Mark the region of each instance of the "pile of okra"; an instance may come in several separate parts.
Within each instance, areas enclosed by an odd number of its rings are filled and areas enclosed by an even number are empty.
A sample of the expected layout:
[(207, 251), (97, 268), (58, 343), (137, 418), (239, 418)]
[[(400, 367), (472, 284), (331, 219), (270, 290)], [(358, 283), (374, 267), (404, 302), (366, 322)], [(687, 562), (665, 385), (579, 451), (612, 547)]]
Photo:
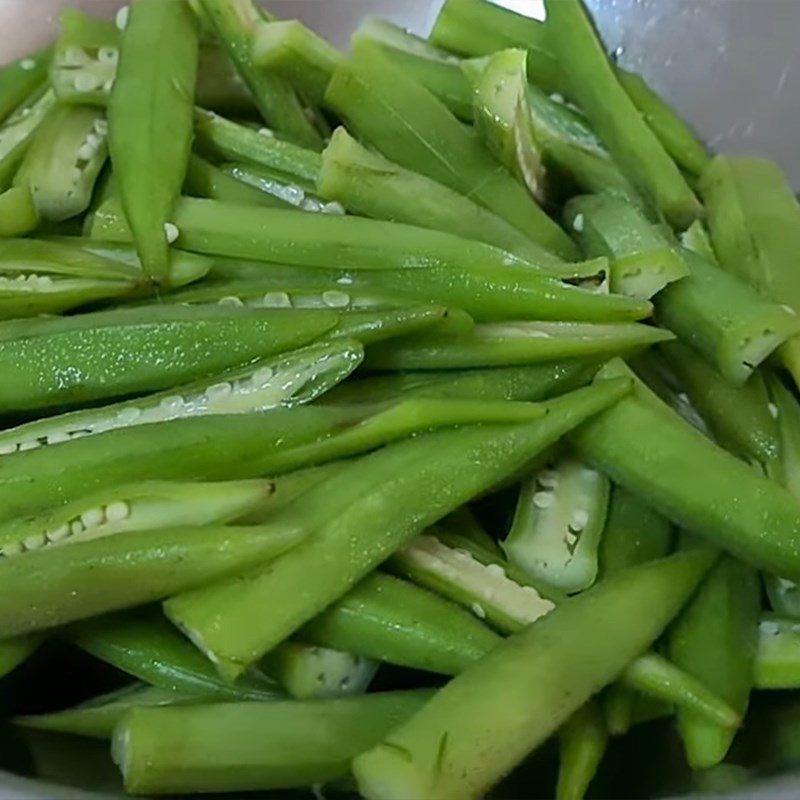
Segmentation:
[[(0, 70), (0, 689), (8, 728), (29, 754), (2, 766), (25, 774), (24, 761), (41, 765), (44, 740), (113, 757), (126, 790), (135, 795), (276, 790), (386, 800), (610, 796), (601, 777), (620, 746), (663, 731), (671, 745), (648, 751), (646, 774), (677, 749), (688, 788), (735, 783), (763, 774), (736, 755), (745, 737), (771, 743), (771, 770), (780, 769), (787, 728), (757, 719), (759, 702), (800, 685), (800, 207), (777, 166), (761, 158), (712, 156), (675, 112), (639, 77), (611, 60), (580, 0), (549, 0), (543, 23), (479, 0), (446, 0), (427, 40), (379, 19), (365, 19), (343, 53), (296, 20), (278, 20), (251, 0), (135, 0), (110, 21), (67, 9), (53, 44)], [(14, 702), (48, 679), (48, 655), (57, 651), (97, 670), (77, 703)], [(639, 792), (624, 769), (615, 796)]]

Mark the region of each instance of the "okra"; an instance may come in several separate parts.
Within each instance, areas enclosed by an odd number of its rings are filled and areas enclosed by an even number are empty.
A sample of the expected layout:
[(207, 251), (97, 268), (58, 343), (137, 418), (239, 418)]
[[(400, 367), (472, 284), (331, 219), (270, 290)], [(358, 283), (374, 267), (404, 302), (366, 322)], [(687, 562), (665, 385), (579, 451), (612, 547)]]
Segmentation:
[(55, 106), (56, 98), (51, 89), (45, 89), (36, 91), (18, 106), (15, 110), (0, 126), (0, 192), (9, 188), (11, 181), (42, 123)]
[(562, 262), (543, 247), (539, 247), (505, 220), (474, 202), (469, 198), (419, 173), (408, 170), (365, 148), (340, 127), (335, 132), (323, 155), (322, 167), (316, 187), (323, 198), (340, 203), (350, 211), (365, 216), (439, 230), (468, 239), (478, 239), (508, 252), (557, 275), (568, 275), (571, 264)]
[[(756, 571), (726, 556), (713, 568), (695, 596), (669, 631), (669, 654), (675, 664), (709, 685), (739, 714), (744, 715), (752, 685), (758, 635), (758, 622), (760, 610), (760, 587)], [(696, 769), (710, 768), (723, 760), (736, 732), (736, 726), (715, 724), (681, 708), (678, 712), (678, 726), (690, 766)]]
[(277, 685), (259, 670), (253, 669), (234, 683), (222, 681), (211, 664), (156, 611), (122, 612), (78, 623), (65, 630), (69, 640), (91, 655), (152, 686), (175, 693), (202, 696), (205, 701), (270, 700), (281, 697), (282, 693)]
[(441, 689), (424, 708), (404, 724), (391, 731), (380, 745), (354, 758), (354, 770), (360, 793), (371, 800), (394, 798), (478, 797), (555, 731), (572, 714), (656, 639), (673, 616), (680, 610), (714, 559), (708, 553), (696, 550), (634, 568), (559, 606), (553, 613), (497, 646), (493, 651)]
[[(633, 393), (571, 434), (570, 438), (580, 455), (680, 527), (725, 549), (753, 566), (793, 578), (800, 577), (800, 554), (796, 545), (800, 531), (800, 512), (797, 501), (786, 489), (759, 475), (749, 466), (713, 443), (663, 403), (642, 384), (637, 383)], [(599, 375), (631, 374), (621, 362), (611, 362)]]
[(123, 774), (126, 790), (135, 794), (169, 794), (193, 792), (305, 788), (348, 777), (352, 758), (381, 739), (392, 727), (405, 721), (430, 698), (430, 691), (419, 690), (323, 700), (233, 703), (133, 709), (121, 722), (114, 733), (112, 753)]
[(287, 641), (279, 645), (261, 661), (261, 667), (292, 697), (299, 700), (323, 699), (365, 693), (379, 666), (374, 661), (345, 652), (323, 647), (309, 645), (294, 641)]
[(450, 53), (435, 46), (428, 41), (407, 31), (388, 20), (368, 16), (360, 25), (353, 37), (357, 39), (366, 39), (380, 44), (387, 58), (393, 62), (399, 71), (410, 75), (444, 103), (454, 115), (467, 122), (471, 121), (473, 116), (470, 87), (461, 70), (461, 60)]
[(473, 318), (458, 309), (451, 311), (440, 306), (425, 305), (383, 309), (357, 309), (342, 315), (337, 326), (329, 335), (333, 337), (349, 337), (367, 345), (397, 338), (402, 338), (434, 329), (438, 334), (461, 333), (471, 330), (474, 326)]
[(701, 220), (697, 220), (679, 236), (680, 241), (683, 247), (701, 257), (711, 264), (715, 266), (719, 267), (719, 262), (711, 242), (710, 236), (704, 224)]
[(229, 371), (182, 386), (170, 388), (162, 392), (101, 407), (70, 412), (23, 424), (0, 432), (0, 455), (36, 449), (110, 431), (173, 420), (214, 415), (250, 413), (308, 403), (342, 380), (357, 367), (361, 360), (363, 351), (358, 343), (345, 340), (311, 345), (273, 358), (260, 359), (243, 368)]
[(708, 424), (717, 441), (739, 457), (759, 465), (771, 476), (780, 471), (782, 458), (779, 426), (762, 375), (755, 372), (742, 387), (732, 387), (698, 356), (678, 341), (662, 345), (662, 351), (673, 372), (681, 382), (692, 404)]
[(296, 20), (261, 22), (254, 27), (252, 38), (251, 54), (254, 65), (287, 81), (314, 107), (323, 103), (327, 86), (334, 71), (345, 58), (333, 45)]
[(267, 503), (274, 490), (274, 484), (267, 480), (251, 480), (210, 483), (148, 482), (106, 490), (71, 500), (63, 505), (40, 514), (11, 519), (0, 524), (0, 557), (14, 557), (44, 548), (56, 547), (129, 532), (162, 528), (166, 519), (173, 528), (225, 523), (246, 515)]
[(644, 347), (673, 338), (668, 331), (633, 323), (601, 324), (558, 322), (498, 322), (477, 325), (469, 335), (438, 337), (425, 334), (379, 345), (369, 349), (364, 364), (367, 369), (388, 370), (406, 369), (417, 370), (460, 369), (475, 367), (494, 367), (536, 363), (574, 357), (612, 356), (623, 353), (628, 354)]
[(297, 95), (286, 81), (259, 68), (254, 61), (253, 46), (259, 26), (263, 24), (263, 19), (252, 0), (200, 0), (200, 4), (248, 88), (259, 111), (266, 123), (288, 139), (313, 149), (321, 149), (322, 139), (307, 117)]
[(675, 227), (685, 228), (700, 215), (702, 208), (683, 176), (622, 86), (580, 0), (557, 0), (546, 3), (547, 17), (547, 39), (562, 71), (569, 94), (582, 108), (603, 142), (629, 178)]
[(584, 253), (592, 257), (608, 257), (610, 264), (610, 289), (614, 292), (649, 299), (658, 293), (666, 286), (687, 276), (690, 272), (680, 253), (657, 228), (651, 225), (638, 209), (622, 200), (608, 196), (583, 196), (570, 201), (564, 209), (565, 227), (572, 230)]
[(0, 238), (23, 236), (33, 231), (39, 225), (39, 220), (29, 188), (24, 186), (15, 186), (0, 192)]
[(365, 658), (445, 675), (455, 675), (480, 658), (500, 641), (500, 637), (469, 612), (433, 593), (401, 579), (376, 571), (366, 577), (345, 595), (300, 629), (297, 635), (300, 640), (357, 654)]
[[(582, 419), (615, 400), (628, 389), (624, 382), (603, 388), (598, 392), (579, 391), (549, 405), (549, 412), (536, 423), (512, 426), (484, 425), (437, 432), (400, 443), (364, 457), (303, 498), (298, 508), (288, 508), (282, 524), (315, 532), (309, 542), (267, 570), (250, 575), (247, 581), (231, 582), (170, 599), (165, 605), (168, 616), (181, 627), (227, 675), (236, 675), (355, 585), (362, 577), (427, 526), (517, 470)], [(310, 579), (310, 590), (276, 604), (273, 598), (285, 595), (282, 586), (295, 584), (299, 573)], [(276, 606), (267, 624), (253, 625), (258, 608)], [(457, 487), (452, 485), (452, 470), (457, 462), (460, 476)], [(407, 495), (417, 497), (413, 507), (404, 499)]]
[(0, 394), (0, 408), (7, 411), (75, 405), (92, 400), (164, 388), (302, 345), (330, 330), (336, 323), (337, 315), (326, 311), (247, 310), (212, 307), (151, 306), (144, 309), (123, 309), (63, 318), (7, 321), (0, 324), (0, 367), (7, 379)]
[(132, 708), (196, 703), (208, 699), (204, 692), (184, 693), (137, 683), (91, 699), (74, 707), (58, 711), (34, 715), (14, 717), (14, 724), (25, 728), (69, 734), (110, 741), (115, 728)]
[(30, 634), (0, 641), (0, 677), (4, 677), (22, 663), (30, 656), (34, 653), (41, 643), (41, 637), (36, 634)]
[[(536, 243), (565, 258), (576, 256), (575, 247), (565, 234), (536, 204), (523, 187), (504, 171), (498, 171), (494, 161), (481, 144), (427, 89), (412, 78), (398, 72), (377, 43), (361, 40), (356, 43), (349, 61), (337, 70), (328, 88), (327, 101), (347, 122), (353, 132), (377, 148), (388, 158), (406, 168), (417, 171), (473, 199), (517, 228)], [(403, 127), (393, 124), (395, 119), (403, 119)]]
[(21, 557), (0, 559), (1, 588), (0, 637), (8, 637), (59, 626), (82, 619), (159, 600), (171, 594), (210, 583), (217, 579), (249, 569), (253, 563), (264, 563), (297, 544), (300, 537), (296, 532), (257, 526), (190, 526), (131, 532), (125, 535), (92, 539), (62, 548), (44, 548)]
[(555, 800), (582, 800), (602, 760), (608, 744), (609, 734), (601, 708), (596, 701), (590, 700), (567, 720), (558, 732), (559, 750), (559, 769)]
[(754, 673), (754, 687), (758, 689), (796, 689), (800, 683), (800, 624), (795, 617), (767, 613), (762, 616), (758, 629), (758, 642)]
[(797, 334), (799, 319), (791, 309), (757, 295), (748, 285), (688, 250), (682, 250), (690, 275), (664, 288), (655, 299), (656, 316), (660, 323), (677, 334), (682, 341), (698, 353), (733, 385), (742, 385), (758, 366), (774, 351)]
[[(800, 245), (800, 208), (792, 190), (776, 164), (762, 159), (717, 156), (701, 176), (700, 189), (708, 214), (708, 225), (714, 248), (724, 269), (744, 280), (765, 297), (781, 305), (794, 317), (800, 312), (800, 282), (796, 275), (794, 255)], [(782, 345), (779, 352), (781, 360), (797, 381), (800, 377), (800, 336), (794, 336)]]
[(794, 395), (787, 389), (778, 376), (768, 372), (765, 376), (770, 402), (767, 406), (770, 416), (776, 420), (779, 433), (779, 450), (782, 462), (781, 469), (784, 485), (796, 497), (800, 498), (800, 407)]
[(560, 67), (550, 47), (545, 26), (539, 21), (482, 0), (446, 0), (435, 22), (430, 38), (435, 45), (466, 56), (486, 56), (505, 49), (522, 47), (527, 50), (527, 66), (529, 79), (535, 84), (540, 85), (547, 91), (561, 91), (564, 83)]
[(286, 207), (286, 203), (272, 194), (251, 186), (196, 155), (191, 155), (188, 163), (184, 189), (190, 196), (212, 199), (227, 203), (251, 204), (272, 207)]
[(13, 111), (17, 107), (43, 84), (47, 77), (47, 73), (52, 54), (52, 48), (45, 48), (25, 56), (7, 64), (0, 69), (0, 124), (4, 121)]
[[(198, 55), (198, 32), (193, 14), (186, 3), (162, 3), (158, 0), (138, 0), (131, 9), (130, 18), (123, 34), (119, 64), (108, 104), (109, 147), (123, 207), (132, 231), (144, 270), (156, 284), (165, 281), (169, 262), (169, 218), (184, 179), (191, 146), (192, 117)], [(141, 114), (142, 102), (147, 102), (148, 114)]]
[(531, 578), (568, 593), (574, 593), (589, 588), (597, 578), (599, 546), (607, 514), (610, 484), (607, 478), (568, 453), (523, 483), (510, 532), (502, 545), (510, 562)]

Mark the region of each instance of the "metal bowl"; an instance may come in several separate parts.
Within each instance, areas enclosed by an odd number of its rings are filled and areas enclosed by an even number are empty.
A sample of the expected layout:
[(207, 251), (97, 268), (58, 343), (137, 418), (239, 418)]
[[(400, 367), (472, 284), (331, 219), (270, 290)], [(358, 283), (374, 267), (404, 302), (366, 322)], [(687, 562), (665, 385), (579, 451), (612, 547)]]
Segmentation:
[[(610, 49), (623, 64), (639, 71), (679, 109), (712, 148), (721, 152), (762, 154), (779, 161), (797, 191), (800, 187), (800, 62), (795, 43), (800, 31), (800, 2), (796, 0), (587, 0)], [(269, 7), (282, 17), (297, 17), (343, 47), (359, 19), (368, 14), (384, 16), (416, 31), (427, 33), (442, 0), (268, 0)], [(54, 36), (58, 12), (65, 7), (79, 7), (92, 13), (110, 15), (124, 3), (120, 0), (0, 0), (0, 65), (49, 41)], [(104, 790), (83, 791), (76, 786), (105, 786), (98, 774), (58, 779), (71, 786), (61, 786), (0, 771), (0, 800), (78, 800), (117, 796)], [(788, 776), (725, 795), (730, 799), (789, 800), (800, 797), (800, 776)], [(517, 11), (543, 18), (542, 0), (494, 0)], [(60, 757), (62, 762), (73, 762), (69, 746)], [(2, 763), (13, 767), (13, 760), (8, 756)]]

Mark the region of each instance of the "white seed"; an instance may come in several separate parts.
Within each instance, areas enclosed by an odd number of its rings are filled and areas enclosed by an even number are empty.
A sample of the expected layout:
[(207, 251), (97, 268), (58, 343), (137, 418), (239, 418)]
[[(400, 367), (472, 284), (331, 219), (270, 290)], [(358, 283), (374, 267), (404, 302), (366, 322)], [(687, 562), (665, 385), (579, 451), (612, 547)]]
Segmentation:
[(19, 446), (15, 443), (6, 444), (0, 445), (0, 456), (10, 454), (16, 453)]
[(129, 425), (137, 421), (143, 412), (137, 407), (127, 407), (120, 410), (117, 416), (117, 420), (124, 425)]
[(537, 482), (543, 487), (552, 489), (557, 487), (559, 482), (558, 473), (552, 470), (543, 470), (536, 478)]
[(172, 223), (168, 222), (164, 224), (164, 229), (167, 240), (169, 244), (176, 242), (180, 235), (180, 232), (177, 226)]
[(90, 435), (91, 431), (85, 430), (77, 430), (69, 433), (69, 437), (70, 435), (70, 440), (74, 440), (85, 437), (85, 436)]
[(160, 403), (160, 408), (169, 413), (176, 413), (180, 411), (184, 405), (184, 401), (181, 396), (175, 395), (177, 396), (169, 396), (164, 398)]
[(267, 128), (263, 127), (258, 130), (259, 134), (267, 138), (274, 138), (275, 136), (274, 132)]
[(231, 395), (233, 388), (230, 383), (222, 382), (209, 386), (205, 391), (206, 397), (210, 400), (223, 399)]
[(19, 450), (24, 451), (36, 449), (40, 447), (40, 443), (36, 440), (32, 440), (30, 441), (24, 442), (19, 445)]
[(252, 383), (258, 386), (268, 384), (273, 378), (276, 372), (270, 367), (261, 367), (252, 375)]
[(505, 572), (502, 566), (498, 564), (490, 564), (486, 566), (486, 572), (491, 575), (499, 577), (505, 577)]
[(583, 509), (578, 509), (573, 512), (570, 524), (570, 527), (578, 531), (583, 530), (589, 522), (589, 514), (587, 510)]
[(35, 68), (36, 62), (32, 59), (26, 58), (21, 61), (20, 64), (21, 69), (25, 71), (29, 71)]
[(105, 510), (105, 516), (108, 522), (119, 522), (127, 519), (130, 514), (130, 507), (128, 503), (124, 501), (117, 501), (108, 505)]
[(347, 293), (334, 290), (329, 290), (322, 293), (322, 299), (324, 304), (332, 308), (345, 308), (349, 306), (351, 299)]
[(118, 60), (119, 53), (117, 49), (112, 47), (101, 47), (98, 51), (98, 59), (101, 63), (116, 64)]
[(81, 514), (81, 521), (86, 529), (97, 527), (105, 521), (105, 513), (103, 509), (99, 507), (97, 508), (91, 508)]
[(222, 306), (235, 307), (244, 307), (244, 302), (240, 298), (232, 296), (227, 296), (222, 298), (218, 301), (218, 305)]
[(75, 78), (74, 83), (75, 89), (81, 92), (88, 92), (96, 90), (100, 86), (102, 81), (95, 75), (92, 73), (87, 71), (79, 73)]
[(565, 99), (563, 95), (559, 93), (551, 93), (549, 96), (551, 100), (557, 103), (563, 104), (565, 103)]
[(102, 87), (104, 92), (109, 93), (112, 89), (114, 84), (114, 80), (112, 79), (108, 79), (103, 83)]
[(770, 402), (768, 405), (768, 410), (770, 415), (773, 419), (777, 419), (779, 415), (779, 410), (776, 404)]
[(79, 149), (77, 153), (78, 159), (84, 161), (88, 161), (93, 158), (96, 153), (96, 149), (94, 148), (87, 142), (82, 145)]
[(107, 119), (99, 118), (94, 121), (93, 128), (97, 134), (103, 137), (107, 136), (108, 132), (108, 126)]
[(128, 6), (124, 6), (120, 8), (115, 17), (115, 24), (119, 30), (123, 30), (127, 27), (130, 12), (130, 8)]
[(2, 549), (2, 554), (8, 557), (18, 555), (25, 551), (24, 545), (20, 542), (15, 542), (4, 545)]
[(481, 619), (485, 619), (486, 615), (485, 611), (479, 603), (475, 602), (471, 604), (471, 608), (474, 614)]
[(46, 534), (47, 538), (50, 542), (57, 542), (67, 538), (70, 534), (70, 526), (66, 523), (51, 531)]
[(82, 48), (74, 46), (68, 48), (63, 54), (59, 63), (64, 66), (75, 66), (75, 67), (91, 65), (91, 58)]
[(73, 520), (70, 524), (70, 533), (73, 535), (78, 535), (84, 532), (85, 528), (81, 520), (77, 519), (78, 520)]
[(286, 292), (269, 292), (264, 295), (262, 303), (265, 307), (276, 308), (292, 308), (292, 300)]
[(95, 149), (95, 150), (103, 144), (103, 138), (94, 132), (90, 132), (86, 137), (86, 143)]
[(62, 443), (70, 440), (69, 434), (63, 431), (56, 431), (46, 436), (46, 441), (48, 445), (52, 445)]
[(31, 550), (39, 549), (46, 544), (46, 537), (44, 533), (38, 533), (27, 537), (24, 541), (24, 545), (26, 549)]
[(578, 213), (575, 217), (573, 221), (573, 229), (578, 232), (582, 232), (584, 228), (584, 217), (582, 213)]
[(536, 492), (533, 497), (533, 503), (536, 508), (543, 509), (551, 507), (555, 499), (553, 493), (548, 491), (544, 492)]
[(322, 205), (320, 211), (324, 214), (345, 215), (346, 213), (345, 209), (340, 203), (335, 201), (331, 201)]

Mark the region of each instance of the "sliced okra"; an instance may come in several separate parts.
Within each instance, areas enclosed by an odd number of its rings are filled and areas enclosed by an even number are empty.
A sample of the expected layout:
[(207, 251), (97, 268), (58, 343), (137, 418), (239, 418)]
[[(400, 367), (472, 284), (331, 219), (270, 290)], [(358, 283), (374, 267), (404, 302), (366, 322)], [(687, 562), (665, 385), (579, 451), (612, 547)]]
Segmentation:
[(68, 318), (44, 318), (33, 320), (13, 320), (0, 323), (0, 366), (5, 378), (0, 394), (0, 408), (7, 411), (77, 405), (87, 401), (161, 389), (300, 346), (330, 330), (339, 320), (336, 314), (323, 311), (252, 310), (158, 305), (143, 308), (96, 312)]
[(566, 455), (539, 472), (523, 485), (511, 529), (502, 545), (509, 560), (533, 579), (569, 593), (581, 591), (594, 584), (598, 570), (598, 550), (607, 512), (610, 483), (602, 474), (571, 455)]
[(0, 455), (26, 451), (119, 429), (186, 418), (213, 415), (243, 414), (309, 403), (351, 373), (360, 363), (363, 351), (358, 343), (344, 339), (338, 341), (313, 345), (276, 357), (259, 360), (243, 368), (227, 372), (155, 394), (102, 407), (80, 410), (31, 422), (0, 432)]
[(6, 65), (0, 69), (0, 124), (4, 121), (19, 104), (44, 84), (53, 49), (49, 47), (24, 56)]
[(275, 489), (271, 481), (249, 480), (211, 483), (148, 482), (102, 491), (75, 499), (42, 514), (9, 520), (0, 525), (0, 558), (17, 556), (35, 550), (87, 541), (92, 539), (135, 531), (162, 528), (166, 522), (174, 526), (208, 525), (231, 521), (254, 511), (267, 501)]
[(39, 216), (42, 220), (57, 222), (79, 215), (89, 207), (95, 183), (108, 155), (107, 140), (108, 127), (102, 110), (78, 106), (60, 106), (50, 114), (38, 130), (15, 179), (15, 183), (29, 186)]
[(329, 648), (305, 644), (293, 641), (288, 641), (279, 645), (261, 661), (260, 667), (293, 697), (300, 700), (331, 698), (364, 693), (375, 675), (378, 665), (375, 661), (360, 656)]
[(23, 236), (33, 231), (38, 226), (39, 221), (35, 206), (28, 187), (13, 186), (4, 191), (0, 190), (0, 238)]
[(37, 131), (55, 105), (56, 99), (51, 89), (37, 91), (17, 108), (14, 112), (0, 127), (0, 191), (8, 188), (12, 179)]

